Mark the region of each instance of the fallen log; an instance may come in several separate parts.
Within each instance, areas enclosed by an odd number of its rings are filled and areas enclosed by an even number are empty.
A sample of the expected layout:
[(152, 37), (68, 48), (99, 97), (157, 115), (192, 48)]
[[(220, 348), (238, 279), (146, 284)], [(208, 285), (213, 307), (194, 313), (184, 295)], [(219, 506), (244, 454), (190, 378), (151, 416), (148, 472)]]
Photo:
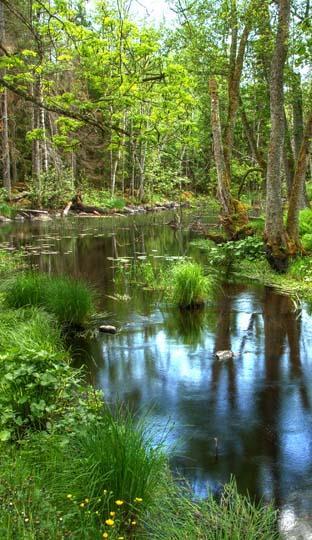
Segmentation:
[(49, 213), (49, 212), (45, 210), (29, 209), (24, 209), (20, 208), (22, 209), (18, 209), (18, 212), (23, 214), (38, 215), (48, 215)]

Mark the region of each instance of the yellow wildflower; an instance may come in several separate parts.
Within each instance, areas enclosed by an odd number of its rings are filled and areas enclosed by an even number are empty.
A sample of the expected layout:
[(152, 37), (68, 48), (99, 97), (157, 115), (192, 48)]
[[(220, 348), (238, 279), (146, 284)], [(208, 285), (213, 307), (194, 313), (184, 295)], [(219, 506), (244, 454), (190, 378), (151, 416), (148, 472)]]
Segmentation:
[(114, 517), (116, 514), (115, 512), (111, 511), (110, 514), (110, 516)]
[(109, 537), (108, 533), (104, 532), (102, 536), (104, 537), (102, 538), (108, 538)]
[(117, 506), (120, 506), (124, 504), (124, 501), (122, 500), (116, 500), (115, 502)]
[(72, 499), (73, 495), (71, 494), (67, 494), (67, 498), (70, 499)]
[(140, 503), (144, 500), (143, 499), (138, 497), (137, 496), (134, 500), (135, 502)]
[(89, 503), (89, 499), (87, 498), (85, 498), (85, 503)]
[(81, 504), (80, 502), (80, 507), (83, 508), (84, 508), (85, 504), (83, 501)]
[(138, 523), (135, 521), (131, 521), (131, 525), (134, 526)]
[(108, 519), (104, 522), (109, 526), (113, 526), (114, 524), (114, 520), (112, 519)]

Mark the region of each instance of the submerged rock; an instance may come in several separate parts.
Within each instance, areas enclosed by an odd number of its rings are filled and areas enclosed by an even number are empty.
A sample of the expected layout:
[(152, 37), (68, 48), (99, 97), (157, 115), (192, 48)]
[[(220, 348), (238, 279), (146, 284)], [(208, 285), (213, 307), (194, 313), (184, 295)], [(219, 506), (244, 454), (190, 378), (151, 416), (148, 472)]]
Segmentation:
[(99, 331), (103, 333), (117, 334), (117, 328), (115, 326), (109, 325), (102, 325), (99, 327)]
[(216, 357), (219, 361), (223, 361), (230, 360), (234, 358), (234, 354), (232, 351), (228, 350), (223, 350), (225, 351), (217, 351), (216, 353)]

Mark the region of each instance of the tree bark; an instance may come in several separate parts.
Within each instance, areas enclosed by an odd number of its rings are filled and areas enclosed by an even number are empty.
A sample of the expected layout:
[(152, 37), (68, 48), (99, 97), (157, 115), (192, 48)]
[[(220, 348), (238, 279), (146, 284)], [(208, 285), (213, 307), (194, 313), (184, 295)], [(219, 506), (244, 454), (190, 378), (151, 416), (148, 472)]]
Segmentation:
[(302, 198), (306, 174), (308, 169), (311, 143), (312, 137), (312, 111), (311, 111), (308, 118), (304, 132), (301, 146), (296, 165), (295, 173), (293, 181), (291, 194), (289, 202), (287, 221), (287, 231), (292, 252), (295, 253), (301, 249), (299, 234), (299, 218), (300, 202)]
[(248, 221), (248, 217), (242, 205), (232, 197), (230, 189), (230, 179), (224, 158), (219, 107), (218, 87), (215, 78), (209, 79), (209, 88), (211, 100), (211, 122), (214, 147), (214, 154), (217, 172), (218, 186), (217, 192), (221, 208), (221, 219), (227, 235), (231, 239), (236, 238), (239, 231)]
[(267, 164), (265, 160), (262, 152), (259, 148), (257, 144), (256, 137), (253, 129), (248, 120), (243, 104), (240, 98), (240, 110), (243, 127), (248, 141), (249, 147), (253, 157), (258, 164), (262, 172), (263, 178), (265, 178), (266, 174)]
[(288, 51), (289, 22), (290, 14), (290, 0), (279, 0), (278, 21), (278, 25), (273, 55), (271, 64), (270, 79), (270, 105), (271, 127), (269, 151), (268, 156), (267, 179), (266, 213), (265, 234), (266, 252), (268, 261), (274, 269), (281, 272), (286, 271), (288, 264), (288, 252), (286, 232), (283, 221), (283, 213), (281, 183), (281, 169), (284, 139), (285, 126), (284, 117), (284, 68)]
[[(1, 110), (2, 122), (2, 165), (3, 187), (7, 190), (10, 196), (11, 190), (11, 181), (10, 158), (9, 128), (8, 117), (8, 91), (5, 87), (1, 97), (2, 112)], [(4, 44), (5, 38), (5, 20), (4, 5), (0, 0), (0, 42)], [(2, 75), (5, 76), (5, 69)]]

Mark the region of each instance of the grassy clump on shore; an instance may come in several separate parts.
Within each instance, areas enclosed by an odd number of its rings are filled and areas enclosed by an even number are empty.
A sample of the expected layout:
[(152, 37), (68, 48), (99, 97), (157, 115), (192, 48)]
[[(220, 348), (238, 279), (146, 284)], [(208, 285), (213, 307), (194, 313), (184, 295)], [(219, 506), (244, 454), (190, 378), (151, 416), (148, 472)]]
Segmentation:
[(62, 437), (40, 435), (34, 436), (18, 449), (8, 445), (2, 446), (0, 457), (3, 465), (0, 471), (0, 538), (58, 539), (69, 538), (92, 540), (107, 538), (111, 540), (123, 539), (180, 540), (194, 539), (213, 540), (227, 539), (244, 540), (275, 540), (279, 538), (277, 526), (277, 513), (272, 506), (254, 503), (250, 498), (239, 493), (234, 481), (225, 487), (220, 501), (211, 496), (205, 501), (194, 501), (189, 490), (177, 485), (170, 474), (167, 461), (161, 449), (154, 448), (149, 442), (141, 438), (141, 428), (136, 427), (131, 419), (112, 416), (109, 420), (114, 432), (118, 431), (124, 454), (124, 460), (116, 459), (111, 453), (111, 434), (107, 432), (107, 442), (109, 449), (103, 453), (112, 458), (109, 463), (97, 452), (101, 445), (97, 443), (96, 435), (103, 429), (101, 437), (104, 441), (106, 418), (105, 411), (102, 421), (89, 423), (88, 429), (83, 434), (83, 425), (78, 426), (78, 431), (65, 441)]
[(66, 276), (49, 276), (45, 274), (39, 274), (32, 272), (18, 274), (6, 282), (3, 288), (4, 292), (6, 305), (10, 308), (20, 308), (30, 306), (42, 307), (48, 312), (54, 315), (61, 324), (67, 326), (82, 326), (94, 312), (94, 295), (90, 288), (83, 282), (78, 280), (74, 280)]

